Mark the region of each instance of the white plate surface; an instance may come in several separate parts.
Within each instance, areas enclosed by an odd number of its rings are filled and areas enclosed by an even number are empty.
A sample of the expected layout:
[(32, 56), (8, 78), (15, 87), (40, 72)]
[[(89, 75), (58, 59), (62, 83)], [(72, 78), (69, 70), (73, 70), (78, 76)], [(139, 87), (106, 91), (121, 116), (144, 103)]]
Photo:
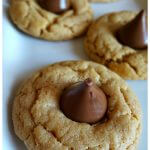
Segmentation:
[[(22, 81), (32, 73), (45, 65), (53, 63), (59, 61), (76, 59), (76, 60), (80, 59), (84, 59), (88, 60), (87, 56), (83, 53), (83, 38), (79, 38), (74, 40), (62, 42), (51, 42), (45, 41), (28, 36), (17, 30), (11, 23), (7, 13), (8, 5), (8, 1), (4, 0), (3, 5), (3, 45), (4, 43), (3, 52), (3, 96), (3, 150), (24, 150), (26, 149), (23, 143), (16, 137), (14, 133), (13, 128), (11, 117), (12, 102), (14, 97), (14, 93)], [(139, 150), (147, 150), (147, 81), (127, 81), (130, 86), (139, 98), (142, 107), (143, 113), (143, 129), (141, 139), (140, 138)], [(115, 3), (101, 4), (91, 4), (95, 14), (95, 18), (105, 13), (114, 11), (127, 10), (141, 10), (142, 8), (146, 9), (147, 4), (146, 0), (121, 0)]]

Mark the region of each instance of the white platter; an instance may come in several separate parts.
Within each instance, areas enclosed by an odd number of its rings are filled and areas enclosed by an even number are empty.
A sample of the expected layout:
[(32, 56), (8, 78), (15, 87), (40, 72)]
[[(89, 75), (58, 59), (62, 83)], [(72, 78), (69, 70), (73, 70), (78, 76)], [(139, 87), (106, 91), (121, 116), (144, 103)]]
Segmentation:
[[(23, 143), (15, 136), (12, 123), (11, 116), (12, 103), (14, 96), (16, 90), (24, 78), (28, 77), (32, 73), (45, 65), (53, 63), (59, 61), (77, 59), (84, 59), (88, 60), (87, 56), (84, 54), (83, 47), (83, 38), (79, 38), (74, 40), (62, 42), (51, 42), (45, 41), (28, 36), (17, 30), (11, 23), (9, 17), (8, 19), (8, 14), (7, 10), (9, 5), (8, 1), (4, 0), (3, 3), (3, 45), (4, 43), (3, 52), (3, 96), (3, 150), (24, 150), (26, 149)], [(92, 7), (95, 13), (96, 18), (102, 14), (114, 11), (127, 10), (141, 10), (142, 8), (146, 9), (147, 5), (147, 0), (121, 0), (115, 3), (101, 4), (103, 3), (92, 4)], [(130, 86), (139, 98), (142, 107), (143, 113), (143, 129), (141, 139), (140, 138), (139, 150), (147, 150), (147, 81), (127, 81)]]

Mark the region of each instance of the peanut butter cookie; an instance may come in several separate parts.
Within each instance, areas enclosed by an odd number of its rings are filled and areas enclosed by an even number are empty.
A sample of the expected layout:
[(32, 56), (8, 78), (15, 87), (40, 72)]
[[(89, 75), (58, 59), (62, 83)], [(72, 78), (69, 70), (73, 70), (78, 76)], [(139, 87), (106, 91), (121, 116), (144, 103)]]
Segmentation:
[[(140, 49), (134, 48), (136, 43), (137, 44), (139, 43), (146, 44), (139, 41), (139, 38), (136, 42), (135, 40), (137, 37), (135, 34), (132, 38), (132, 31), (137, 28), (136, 34), (143, 33), (142, 29), (138, 29), (142, 26), (139, 27), (142, 23), (138, 20), (138, 27), (134, 26), (132, 21), (132, 30), (130, 30), (128, 35), (124, 39), (131, 43), (130, 46), (127, 45), (118, 40), (116, 33), (118, 30), (126, 25), (131, 21), (134, 20), (134, 25), (135, 23), (135, 18), (138, 14), (136, 12), (124, 11), (120, 11), (122, 12), (118, 12), (107, 14), (106, 14), (98, 19), (93, 23), (89, 29), (89, 30), (85, 39), (85, 51), (89, 57), (90, 58), (95, 61), (99, 63), (103, 64), (120, 75), (122, 77), (125, 79), (138, 80), (138, 79), (142, 80), (147, 79), (147, 48)], [(138, 19), (141, 18), (143, 11), (138, 15)], [(131, 26), (131, 22), (126, 28), (127, 31), (130, 26)], [(143, 36), (143, 35), (139, 35), (140, 41)], [(127, 34), (126, 30), (123, 34)], [(140, 46), (144, 47), (146, 46), (144, 45), (140, 45)], [(133, 45), (134, 47), (131, 46)]]
[[(35, 37), (41, 38), (47, 40), (67, 40), (79, 36), (84, 33), (91, 22), (93, 17), (91, 9), (87, 1), (88, 0), (67, 0), (69, 1), (69, 5), (70, 7), (66, 10), (62, 12), (58, 11), (58, 9), (62, 9), (64, 8), (59, 8), (58, 4), (54, 4), (51, 2), (55, 2), (59, 0), (54, 1), (44, 0), (43, 1), (39, 0), (11, 0), (11, 4), (9, 10), (11, 18), (15, 25), (24, 32)], [(64, 7), (64, 3), (60, 5), (62, 5), (62, 7)]]
[[(28, 149), (37, 150), (105, 150), (109, 149), (118, 150), (135, 150), (138, 142), (141, 131), (141, 109), (136, 96), (132, 92), (125, 82), (115, 73), (109, 70), (105, 66), (89, 61), (68, 61), (51, 65), (43, 69), (36, 73), (21, 86), (16, 95), (13, 106), (13, 113), (12, 115), (15, 132), (20, 139), (24, 142)], [(108, 105), (105, 121), (93, 124), (77, 122), (70, 119), (60, 110), (60, 98), (65, 88), (73, 84), (86, 80), (87, 84), (91, 86), (91, 81), (87, 80), (87, 78), (91, 78), (94, 83), (105, 93)]]

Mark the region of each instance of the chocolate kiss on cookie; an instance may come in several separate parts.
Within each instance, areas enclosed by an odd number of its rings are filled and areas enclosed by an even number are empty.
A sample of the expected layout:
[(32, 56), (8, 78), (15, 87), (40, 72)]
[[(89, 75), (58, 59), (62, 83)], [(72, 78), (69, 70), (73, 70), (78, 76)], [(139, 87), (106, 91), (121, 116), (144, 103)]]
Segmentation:
[(117, 33), (117, 37), (118, 39), (122, 44), (127, 45), (130, 47), (134, 48), (135, 49), (143, 49), (147, 47), (148, 41), (147, 24), (147, 20), (146, 15), (143, 9), (133, 20), (124, 26), (120, 29), (119, 30)]
[(56, 13), (61, 13), (69, 9), (70, 7), (70, 0), (40, 0), (40, 2), (39, 2), (42, 7), (51, 12)]
[(104, 116), (107, 110), (107, 100), (105, 95), (103, 91), (95, 84), (94, 84), (90, 78), (89, 78), (85, 80), (85, 81), (77, 83), (70, 87), (65, 90), (62, 95), (60, 101), (60, 108), (66, 116), (72, 120), (77, 122), (88, 123), (92, 124), (95, 123), (99, 122)]

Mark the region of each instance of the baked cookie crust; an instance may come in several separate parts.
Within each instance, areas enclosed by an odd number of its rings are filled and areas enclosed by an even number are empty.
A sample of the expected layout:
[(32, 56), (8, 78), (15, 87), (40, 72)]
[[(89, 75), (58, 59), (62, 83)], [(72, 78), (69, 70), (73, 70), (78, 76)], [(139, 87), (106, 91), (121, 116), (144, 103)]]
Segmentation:
[(60, 15), (55, 14), (44, 9), (38, 4), (37, 0), (11, 0), (11, 2), (9, 12), (12, 20), (16, 26), (24, 32), (35, 37), (41, 38), (47, 40), (68, 40), (81, 35), (87, 30), (87, 28), (91, 22), (93, 17), (93, 14), (91, 9), (87, 1), (88, 0), (70, 0), (72, 4), (73, 9), (71, 9)]
[[(21, 86), (16, 95), (13, 106), (13, 111), (12, 115), (15, 132), (20, 139), (24, 142), (28, 149), (33, 150), (47, 150), (51, 149), (56, 150), (105, 150), (109, 149), (118, 150), (132, 150), (136, 149), (136, 148), (141, 131), (141, 109), (136, 96), (132, 92), (126, 84), (118, 75), (113, 72), (109, 70), (104, 66), (93, 62), (87, 61), (68, 61), (51, 65), (43, 69), (36, 73), (30, 78)], [(89, 78), (89, 77), (103, 90), (107, 97), (108, 101), (108, 105), (107, 120), (103, 123), (99, 123), (92, 125), (85, 123), (81, 123), (75, 122), (67, 118), (61, 111), (59, 107), (59, 99), (61, 94), (65, 87), (67, 87), (72, 84)]]
[(95, 61), (99, 63), (103, 64), (120, 75), (122, 77), (125, 79), (138, 80), (142, 80), (147, 79), (147, 49), (143, 50), (136, 50), (120, 43), (117, 39), (115, 35), (116, 31), (135, 17), (137, 13), (128, 11), (120, 11), (122, 12), (118, 12), (107, 14), (101, 17), (94, 22), (90, 27), (86, 37), (84, 45), (85, 45), (85, 51), (89, 57), (90, 58)]

